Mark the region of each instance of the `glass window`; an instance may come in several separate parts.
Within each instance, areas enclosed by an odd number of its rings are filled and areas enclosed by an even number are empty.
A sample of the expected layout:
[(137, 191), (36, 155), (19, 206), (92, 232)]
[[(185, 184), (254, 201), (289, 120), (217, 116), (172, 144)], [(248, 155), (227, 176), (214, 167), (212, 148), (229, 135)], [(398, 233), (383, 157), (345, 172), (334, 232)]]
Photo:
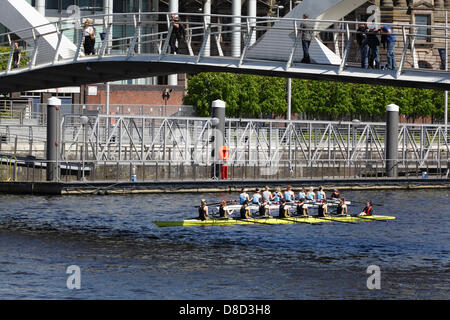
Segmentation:
[(59, 8), (59, 0), (47, 0), (46, 3), (46, 9), (53, 9), (58, 10)]
[[(415, 24), (418, 25), (431, 25), (431, 16), (429, 15), (415, 15)], [(416, 30), (416, 34), (425, 35), (431, 35), (431, 30), (430, 28), (422, 27), (417, 27)], [(428, 37), (417, 37), (417, 40), (422, 41), (426, 41), (430, 42), (432, 38)]]

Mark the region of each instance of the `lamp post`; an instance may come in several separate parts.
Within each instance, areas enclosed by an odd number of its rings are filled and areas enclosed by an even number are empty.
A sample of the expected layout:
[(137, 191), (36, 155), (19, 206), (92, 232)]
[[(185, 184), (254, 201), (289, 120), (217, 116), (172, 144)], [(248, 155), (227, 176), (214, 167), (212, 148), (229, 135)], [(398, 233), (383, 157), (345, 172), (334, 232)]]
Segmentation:
[(89, 118), (86, 116), (81, 116), (80, 119), (80, 121), (83, 126), (83, 143), (82, 162), (82, 181), (86, 180), (85, 179), (85, 163), (87, 156), (87, 125), (89, 121)]

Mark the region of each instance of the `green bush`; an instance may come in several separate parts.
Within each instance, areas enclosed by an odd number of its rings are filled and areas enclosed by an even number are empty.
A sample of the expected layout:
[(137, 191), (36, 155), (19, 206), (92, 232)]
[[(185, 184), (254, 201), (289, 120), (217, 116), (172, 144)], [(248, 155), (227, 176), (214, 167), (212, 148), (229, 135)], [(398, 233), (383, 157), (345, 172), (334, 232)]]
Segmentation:
[[(413, 120), (420, 118), (430, 117), (434, 120), (443, 119), (444, 109), (444, 95), (442, 91), (423, 89), (365, 85), (335, 82), (292, 79), (292, 112), (305, 115), (307, 119), (336, 120), (349, 120), (357, 118), (366, 121), (383, 121), (385, 114), (385, 107), (389, 104), (394, 103), (400, 106), (400, 113)], [(188, 79), (187, 93), (183, 103), (193, 105), (199, 116), (210, 116), (212, 100), (220, 99), (227, 103), (226, 116), (235, 117), (254, 117), (271, 118), (279, 116), (285, 116), (287, 108), (287, 99), (286, 80), (282, 78), (232, 74), (226, 73), (201, 73)]]

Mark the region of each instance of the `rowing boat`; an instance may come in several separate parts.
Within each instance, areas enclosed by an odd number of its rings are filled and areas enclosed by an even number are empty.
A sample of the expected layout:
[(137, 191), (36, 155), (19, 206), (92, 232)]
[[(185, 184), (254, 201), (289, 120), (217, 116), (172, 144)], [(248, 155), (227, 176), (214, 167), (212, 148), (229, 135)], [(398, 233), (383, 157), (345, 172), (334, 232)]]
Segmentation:
[(221, 218), (205, 220), (204, 221), (197, 219), (190, 219), (179, 221), (154, 221), (154, 224), (160, 227), (191, 226), (219, 226), (238, 225), (261, 224), (273, 225), (278, 224), (293, 224), (297, 223), (301, 224), (303, 223), (308, 224), (328, 222), (338, 222), (349, 223), (361, 221), (386, 220), (392, 220), (397, 217), (391, 216), (375, 215), (373, 216), (364, 216), (360, 217), (356, 216), (335, 216), (319, 217), (315, 216), (280, 218), (269, 216), (271, 217), (263, 217), (246, 219), (232, 218)]

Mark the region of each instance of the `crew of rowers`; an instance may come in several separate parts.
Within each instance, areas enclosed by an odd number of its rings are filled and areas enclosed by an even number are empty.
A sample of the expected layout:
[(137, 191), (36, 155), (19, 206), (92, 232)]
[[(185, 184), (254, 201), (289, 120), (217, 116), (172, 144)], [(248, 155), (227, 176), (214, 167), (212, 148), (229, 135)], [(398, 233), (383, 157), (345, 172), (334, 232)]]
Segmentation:
[[(243, 188), (239, 197), (241, 207), (240, 210), (240, 218), (245, 219), (252, 218), (249, 205), (258, 205), (258, 211), (260, 216), (270, 216), (270, 204), (279, 204), (279, 218), (290, 218), (290, 203), (294, 202), (296, 198), (291, 186), (287, 186), (286, 190), (282, 194), (280, 186), (276, 188), (275, 192), (271, 192), (267, 185), (262, 193), (258, 188), (250, 199), (247, 188)], [(328, 217), (328, 205), (326, 195), (321, 185), (315, 194), (313, 186), (307, 193), (304, 188), (298, 193), (297, 212), (297, 216), (308, 216), (308, 208), (307, 201), (313, 201), (318, 204), (318, 217)], [(344, 198), (341, 198), (337, 189), (334, 189), (330, 197), (333, 201), (339, 201), (337, 207), (336, 214), (340, 216), (348, 216), (348, 209)], [(224, 218), (230, 217), (234, 210), (229, 210), (224, 199), (219, 206), (219, 217)], [(208, 208), (204, 199), (202, 199), (199, 209), (199, 220), (205, 220), (209, 218), (208, 212)], [(368, 201), (364, 210), (357, 215), (373, 215), (373, 206), (371, 201)]]

